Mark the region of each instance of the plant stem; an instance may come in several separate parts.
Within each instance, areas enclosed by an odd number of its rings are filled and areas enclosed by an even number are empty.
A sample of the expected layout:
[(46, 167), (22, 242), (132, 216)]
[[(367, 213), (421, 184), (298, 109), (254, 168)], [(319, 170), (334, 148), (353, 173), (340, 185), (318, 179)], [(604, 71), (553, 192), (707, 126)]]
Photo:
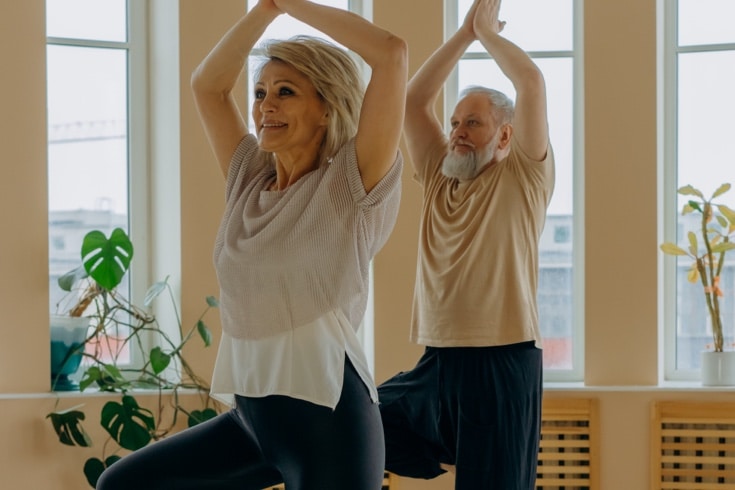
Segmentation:
[(719, 311), (719, 302), (717, 297), (716, 288), (714, 262), (714, 258), (707, 230), (707, 225), (712, 215), (712, 207), (710, 202), (705, 200), (702, 215), (702, 234), (706, 249), (705, 257), (696, 261), (705, 290), (705, 297), (710, 314), (712, 326), (712, 330), (715, 352), (722, 352), (724, 342), (722, 332), (722, 326)]

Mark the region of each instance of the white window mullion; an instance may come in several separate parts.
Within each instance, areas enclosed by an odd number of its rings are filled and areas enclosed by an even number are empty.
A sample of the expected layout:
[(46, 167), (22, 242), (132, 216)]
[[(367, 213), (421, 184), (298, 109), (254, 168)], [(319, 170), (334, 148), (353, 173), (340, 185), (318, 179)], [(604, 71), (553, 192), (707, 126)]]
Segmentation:
[[(663, 44), (663, 109), (661, 113), (663, 117), (663, 159), (661, 196), (662, 200), (663, 240), (676, 242), (678, 221), (677, 216), (677, 165), (676, 126), (677, 116), (677, 10), (675, 2), (666, 2), (662, 0), (660, 6), (663, 10), (664, 23)], [(662, 303), (662, 316), (664, 336), (664, 379), (691, 379), (695, 373), (677, 372), (676, 361), (677, 327), (677, 306), (676, 302), (677, 280), (677, 258), (662, 255), (663, 265), (663, 279), (661, 291), (664, 299)]]
[(146, 2), (128, 1), (128, 38), (129, 42), (128, 57), (128, 142), (129, 160), (128, 164), (129, 174), (129, 226), (130, 236), (135, 245), (135, 259), (132, 264), (131, 277), (131, 288), (135, 303), (140, 304), (147, 288), (151, 284), (149, 256), (148, 228), (149, 204), (148, 103), (147, 60), (147, 25)]

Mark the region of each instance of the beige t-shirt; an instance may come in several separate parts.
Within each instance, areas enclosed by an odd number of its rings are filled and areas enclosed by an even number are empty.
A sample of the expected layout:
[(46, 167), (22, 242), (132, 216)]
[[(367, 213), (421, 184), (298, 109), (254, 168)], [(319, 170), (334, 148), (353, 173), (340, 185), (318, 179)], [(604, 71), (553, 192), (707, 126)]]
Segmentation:
[(508, 157), (485, 170), (471, 181), (462, 182), (445, 177), (441, 171), (443, 153), (427, 164), (415, 178), (424, 188), (416, 282), (410, 339), (415, 343), (438, 347), (504, 345), (533, 340), (541, 347), (537, 305), (538, 261), (538, 242), (545, 223), (546, 211), (554, 188), (554, 156), (550, 146), (545, 161), (539, 162), (530, 160), (512, 139)]

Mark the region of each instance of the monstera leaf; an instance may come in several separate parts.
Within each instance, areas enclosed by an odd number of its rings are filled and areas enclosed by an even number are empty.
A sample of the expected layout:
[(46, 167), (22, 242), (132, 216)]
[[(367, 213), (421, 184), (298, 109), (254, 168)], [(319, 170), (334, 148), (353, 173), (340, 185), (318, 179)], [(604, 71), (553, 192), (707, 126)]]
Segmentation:
[(97, 458), (90, 458), (85, 462), (84, 469), (84, 473), (89, 484), (95, 489), (99, 479), (103, 471), (112, 464), (120, 460), (121, 456), (113, 455), (103, 461)]
[(108, 239), (100, 230), (91, 231), (85, 236), (82, 246), (82, 257), (84, 269), (101, 287), (107, 290), (112, 290), (118, 285), (129, 268), (133, 255), (133, 245), (126, 233), (120, 228), (115, 228)]
[(84, 429), (81, 423), (85, 418), (85, 413), (77, 409), (81, 406), (78, 406), (64, 411), (54, 412), (47, 415), (47, 418), (50, 418), (55, 431), (61, 443), (66, 445), (88, 447), (93, 445), (91, 439)]
[(122, 403), (111, 401), (105, 404), (101, 413), (101, 424), (120, 446), (129, 450), (134, 451), (147, 445), (151, 440), (151, 433), (155, 428), (155, 422), (152, 412), (139, 406), (135, 399), (131, 396), (126, 395), (122, 397)]
[(211, 408), (207, 408), (203, 410), (193, 410), (190, 414), (188, 418), (188, 427), (192, 427), (213, 418), (217, 416), (217, 412)]

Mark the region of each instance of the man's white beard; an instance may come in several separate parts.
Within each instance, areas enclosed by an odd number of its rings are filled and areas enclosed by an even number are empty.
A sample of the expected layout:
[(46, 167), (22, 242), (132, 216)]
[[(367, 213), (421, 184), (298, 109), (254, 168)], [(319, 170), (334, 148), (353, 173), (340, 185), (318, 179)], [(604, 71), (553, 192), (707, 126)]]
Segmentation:
[(474, 179), (486, 165), (492, 161), (495, 155), (500, 135), (499, 130), (491, 141), (481, 150), (473, 150), (463, 155), (458, 154), (451, 150), (448, 152), (443, 161), (442, 168), (442, 173), (449, 178), (456, 178), (461, 181)]

